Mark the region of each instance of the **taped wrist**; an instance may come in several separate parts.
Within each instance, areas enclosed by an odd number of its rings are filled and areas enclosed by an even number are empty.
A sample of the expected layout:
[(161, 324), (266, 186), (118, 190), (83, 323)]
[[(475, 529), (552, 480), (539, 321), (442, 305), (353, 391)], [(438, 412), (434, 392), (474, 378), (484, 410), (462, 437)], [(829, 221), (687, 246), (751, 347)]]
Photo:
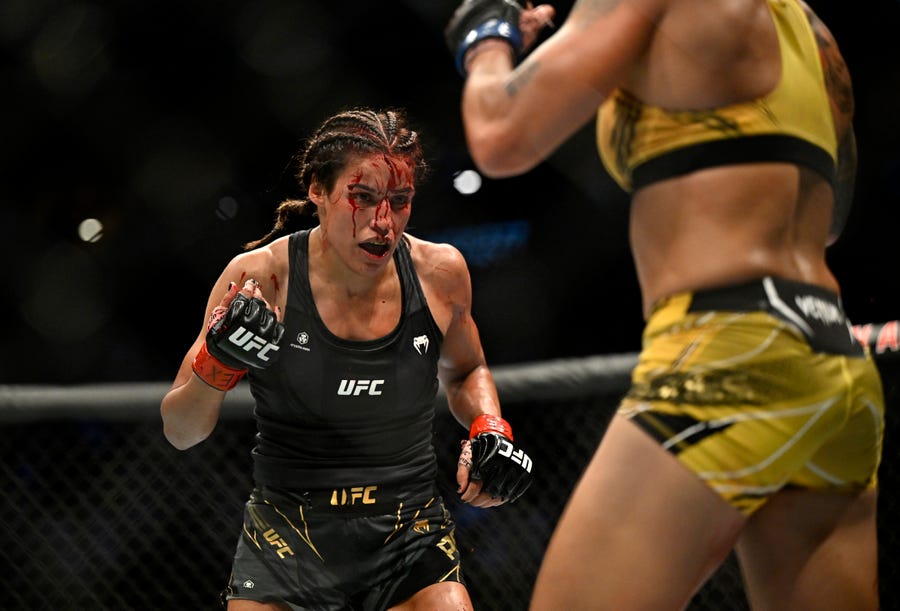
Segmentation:
[(522, 48), (522, 36), (518, 25), (504, 19), (492, 18), (482, 23), (468, 32), (458, 47), (456, 55), (456, 68), (463, 77), (467, 77), (466, 60), (466, 53), (474, 46), (486, 39), (499, 39), (505, 41), (511, 46), (514, 56), (518, 56)]
[(247, 372), (247, 369), (234, 368), (224, 364), (209, 352), (205, 341), (192, 364), (192, 370), (200, 379), (213, 388), (223, 391), (228, 391), (235, 387)]
[(496, 433), (506, 438), (510, 441), (514, 441), (511, 427), (508, 422), (501, 417), (487, 414), (481, 414), (473, 420), (469, 433), (469, 439), (472, 439), (478, 435), (484, 433)]

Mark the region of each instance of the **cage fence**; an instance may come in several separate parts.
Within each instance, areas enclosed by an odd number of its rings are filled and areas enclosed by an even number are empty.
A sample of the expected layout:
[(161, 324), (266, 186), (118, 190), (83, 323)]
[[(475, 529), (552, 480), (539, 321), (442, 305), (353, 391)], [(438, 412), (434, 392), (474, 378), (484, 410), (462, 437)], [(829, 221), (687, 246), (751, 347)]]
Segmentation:
[[(251, 487), (250, 450), (255, 432), (249, 393), (240, 387), (230, 394), (213, 436), (188, 451), (175, 450), (164, 439), (157, 406), (167, 384), (127, 384), (62, 388), (0, 386), (0, 422), (3, 426), (0, 501), (0, 579), (4, 592), (3, 609), (107, 610), (219, 610), (219, 594), (228, 579), (233, 551), (241, 526), (243, 504)], [(537, 468), (531, 489), (516, 503), (484, 511), (457, 502), (452, 480), (463, 430), (439, 400), (434, 431), (444, 496), (457, 522), (457, 542), (463, 555), (463, 569), (477, 611), (525, 611), (545, 547), (569, 494), (596, 447), (626, 385), (634, 355), (615, 355), (495, 369), (506, 417), (515, 429), (517, 442), (530, 450)], [(879, 528), (880, 583), (883, 608), (897, 608), (898, 597), (890, 585), (900, 582), (897, 521), (900, 499), (900, 466), (895, 448), (900, 432), (900, 359), (879, 359), (888, 403), (884, 458), (880, 469)], [(692, 600), (690, 610), (748, 610), (737, 564), (732, 556)]]

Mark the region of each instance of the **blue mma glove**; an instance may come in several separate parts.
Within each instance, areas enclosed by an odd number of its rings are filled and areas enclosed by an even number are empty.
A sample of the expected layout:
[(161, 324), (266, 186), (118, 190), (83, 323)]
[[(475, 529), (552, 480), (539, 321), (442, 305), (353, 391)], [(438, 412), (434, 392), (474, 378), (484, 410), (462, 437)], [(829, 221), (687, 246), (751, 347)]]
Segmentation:
[(523, 8), (513, 0), (464, 0), (454, 13), (444, 32), (445, 39), (451, 54), (453, 54), (456, 67), (462, 76), (466, 77), (465, 56), (468, 50), (479, 42), (489, 38), (501, 39), (508, 43), (517, 57), (522, 52), (523, 42), (518, 20)]

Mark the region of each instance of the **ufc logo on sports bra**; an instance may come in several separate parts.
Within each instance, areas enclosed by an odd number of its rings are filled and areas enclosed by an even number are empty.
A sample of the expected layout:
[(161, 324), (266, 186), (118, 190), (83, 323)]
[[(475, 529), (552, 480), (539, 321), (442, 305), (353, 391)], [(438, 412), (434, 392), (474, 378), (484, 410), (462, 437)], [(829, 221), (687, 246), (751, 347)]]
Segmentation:
[(240, 326), (228, 337), (228, 341), (248, 352), (255, 350), (257, 351), (257, 356), (260, 360), (267, 361), (270, 359), (266, 354), (270, 351), (279, 351), (279, 346), (268, 342), (264, 339), (256, 335), (242, 326)]
[(337, 394), (343, 396), (358, 396), (364, 394), (372, 396), (379, 396), (382, 394), (381, 387), (386, 380), (354, 380), (343, 379), (340, 382)]

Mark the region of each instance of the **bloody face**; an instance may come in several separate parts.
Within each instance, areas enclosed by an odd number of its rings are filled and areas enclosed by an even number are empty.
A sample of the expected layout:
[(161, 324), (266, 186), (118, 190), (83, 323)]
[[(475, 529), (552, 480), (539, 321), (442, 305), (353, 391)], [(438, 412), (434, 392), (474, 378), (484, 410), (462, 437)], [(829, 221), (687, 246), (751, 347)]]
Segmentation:
[(367, 273), (381, 269), (389, 262), (398, 241), (407, 226), (411, 211), (411, 203), (415, 192), (413, 169), (405, 159), (378, 153), (354, 158), (337, 178), (333, 191), (327, 194), (327, 201), (320, 208), (321, 225), (328, 244), (334, 248), (344, 263), (359, 273)]

